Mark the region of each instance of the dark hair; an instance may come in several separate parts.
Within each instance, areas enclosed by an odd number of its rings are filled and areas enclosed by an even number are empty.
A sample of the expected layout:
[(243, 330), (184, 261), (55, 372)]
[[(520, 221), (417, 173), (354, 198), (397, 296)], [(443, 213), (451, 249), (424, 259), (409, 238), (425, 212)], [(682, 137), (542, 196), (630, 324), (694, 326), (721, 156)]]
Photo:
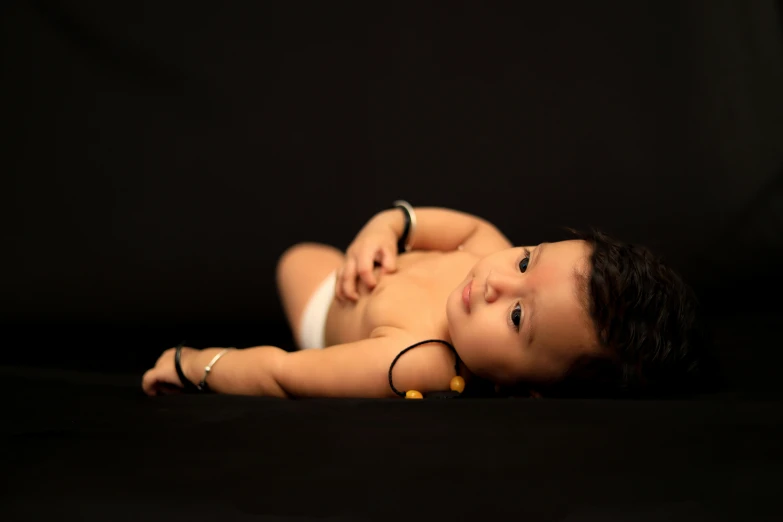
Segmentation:
[(571, 230), (575, 238), (586, 241), (591, 249), (589, 274), (582, 274), (584, 303), (606, 356), (583, 358), (576, 363), (562, 382), (541, 389), (544, 396), (564, 396), (641, 397), (698, 392), (706, 386), (714, 365), (709, 353), (710, 345), (697, 298), (692, 290), (671, 267), (645, 247), (618, 241), (597, 230), (582, 233)]

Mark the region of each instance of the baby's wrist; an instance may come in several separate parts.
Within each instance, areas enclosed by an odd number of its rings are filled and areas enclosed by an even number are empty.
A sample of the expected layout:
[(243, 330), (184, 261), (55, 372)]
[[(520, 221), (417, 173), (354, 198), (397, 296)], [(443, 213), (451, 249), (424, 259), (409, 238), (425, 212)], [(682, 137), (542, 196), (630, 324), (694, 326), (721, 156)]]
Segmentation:
[(210, 360), (222, 350), (221, 348), (207, 348), (205, 349), (193, 349), (192, 353), (187, 355), (189, 355), (187, 363), (183, 365), (183, 371), (188, 380), (195, 385), (199, 384), (203, 378), (205, 369)]
[(386, 227), (391, 231), (395, 238), (395, 240), (400, 238), (404, 232), (405, 224), (405, 214), (398, 208), (392, 208), (384, 211), (382, 214), (384, 218), (383, 222)]
[(373, 230), (380, 230), (390, 233), (396, 243), (403, 232), (404, 226), (404, 216), (399, 209), (394, 208), (382, 211), (375, 215), (372, 221), (372, 226)]

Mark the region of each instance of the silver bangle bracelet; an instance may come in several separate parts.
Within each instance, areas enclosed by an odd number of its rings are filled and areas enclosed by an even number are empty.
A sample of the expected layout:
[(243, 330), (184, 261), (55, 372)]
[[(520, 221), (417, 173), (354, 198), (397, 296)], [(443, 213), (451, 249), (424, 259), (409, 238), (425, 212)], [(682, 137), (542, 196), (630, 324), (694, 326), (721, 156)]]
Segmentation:
[(230, 350), (234, 349), (236, 348), (232, 347), (223, 350), (212, 358), (212, 359), (206, 366), (204, 375), (201, 381), (196, 387), (201, 391), (207, 390), (207, 385), (206, 380), (214, 365), (220, 358)]

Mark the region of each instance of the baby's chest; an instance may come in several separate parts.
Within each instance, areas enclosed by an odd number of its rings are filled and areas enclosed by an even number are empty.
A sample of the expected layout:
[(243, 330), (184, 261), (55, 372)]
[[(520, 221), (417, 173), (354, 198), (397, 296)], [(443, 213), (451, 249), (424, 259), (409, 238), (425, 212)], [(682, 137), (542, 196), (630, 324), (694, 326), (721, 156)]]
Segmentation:
[(447, 297), (429, 285), (424, 287), (410, 284), (396, 284), (376, 289), (366, 304), (364, 321), (369, 331), (382, 326), (390, 326), (410, 330), (426, 329), (430, 324), (437, 323), (440, 316), (445, 317), (445, 305)]
[(385, 277), (369, 296), (365, 310), (365, 323), (370, 331), (377, 327), (388, 326), (400, 328), (410, 331), (437, 331), (446, 322), (446, 306), (449, 295), (456, 284), (447, 277), (439, 277), (433, 274), (428, 277), (406, 274), (385, 275)]
[(449, 297), (456, 287), (465, 279), (468, 272), (476, 262), (474, 255), (460, 252), (446, 253), (417, 253), (400, 256), (397, 273), (380, 275), (379, 283), (374, 290), (368, 292), (363, 314), (363, 325), (366, 334), (379, 327), (388, 326), (419, 332), (422, 336), (428, 333), (441, 335), (443, 328), (447, 328), (446, 308)]

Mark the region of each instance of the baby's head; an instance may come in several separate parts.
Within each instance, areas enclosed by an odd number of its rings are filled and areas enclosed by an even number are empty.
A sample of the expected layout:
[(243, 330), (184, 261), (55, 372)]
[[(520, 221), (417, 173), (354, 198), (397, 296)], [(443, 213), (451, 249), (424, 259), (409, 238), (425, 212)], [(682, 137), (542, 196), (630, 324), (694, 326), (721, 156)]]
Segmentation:
[(576, 234), (576, 239), (502, 251), (481, 259), (450, 296), (447, 305), (450, 336), (463, 361), (473, 374), (490, 381), (509, 393), (539, 393), (545, 396), (613, 396), (681, 390), (697, 377), (704, 342), (703, 331), (696, 317), (697, 305), (695, 297), (679, 276), (644, 247), (618, 242), (599, 232), (586, 234)]

